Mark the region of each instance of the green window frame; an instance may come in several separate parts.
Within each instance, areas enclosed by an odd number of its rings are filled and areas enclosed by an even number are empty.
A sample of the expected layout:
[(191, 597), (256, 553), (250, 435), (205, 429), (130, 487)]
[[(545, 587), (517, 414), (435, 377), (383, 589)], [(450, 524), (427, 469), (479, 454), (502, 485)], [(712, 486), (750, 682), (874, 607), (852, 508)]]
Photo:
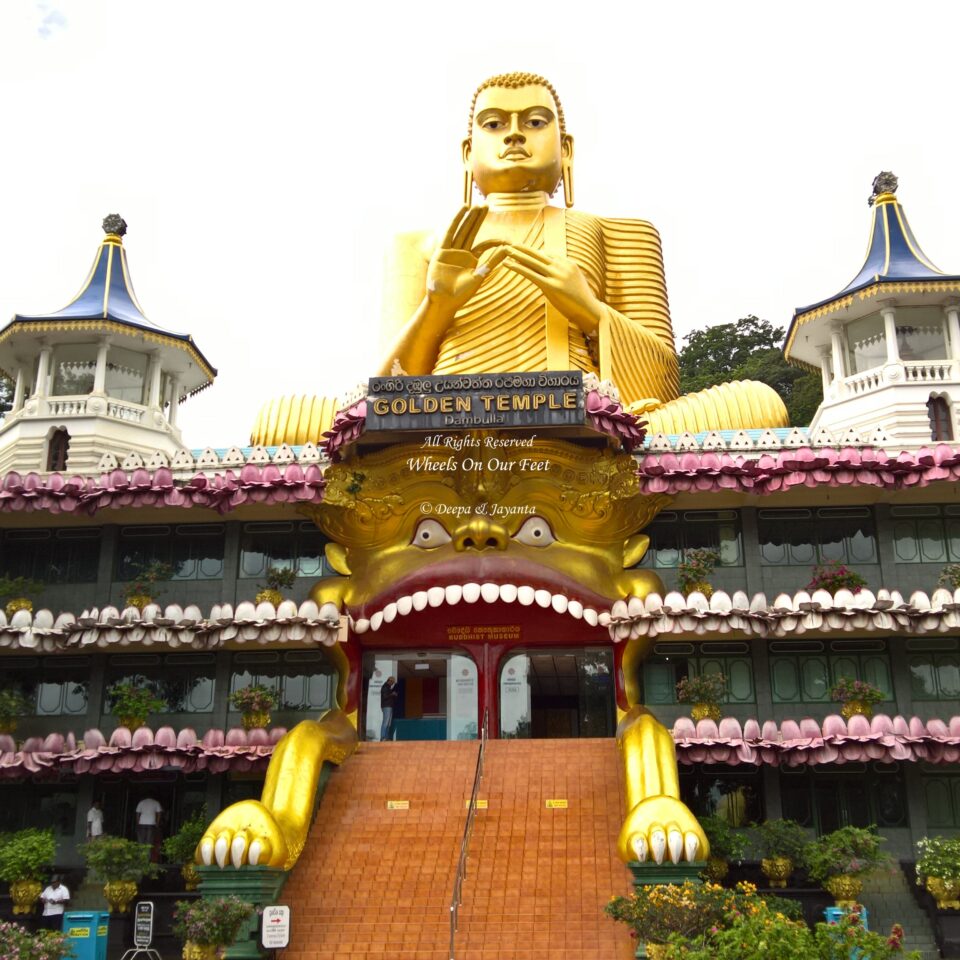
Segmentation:
[(899, 563), (937, 563), (960, 562), (960, 505), (918, 505), (914, 506), (892, 506), (890, 512), (893, 530), (895, 561)]
[(819, 563), (841, 562), (851, 564), (878, 563), (875, 522), (872, 509), (868, 507), (838, 507), (834, 508), (816, 508), (762, 509), (758, 511), (758, 539), (761, 564), (767, 566), (794, 565), (808, 566)]
[(238, 578), (245, 579), (265, 578), (269, 568), (293, 569), (297, 577), (317, 578), (337, 575), (325, 558), (325, 546), (328, 540), (312, 522), (248, 522), (242, 526)]
[(86, 528), (58, 529), (9, 529), (4, 531), (0, 551), (0, 568), (4, 576), (12, 578), (22, 577), (48, 584), (73, 583), (93, 583), (97, 581), (102, 533), (100, 527)]
[(711, 511), (664, 511), (644, 531), (650, 538), (650, 546), (639, 566), (665, 569), (678, 567), (688, 549), (709, 548), (717, 550), (720, 556), (720, 566), (727, 567), (744, 566), (741, 527), (739, 512), (735, 510), (715, 510)]
[(911, 687), (911, 696), (914, 701), (960, 700), (960, 641), (956, 638), (935, 638), (908, 639), (906, 643)]
[(716, 642), (706, 641), (701, 643), (663, 642), (655, 644), (653, 651), (644, 661), (641, 667), (644, 693), (644, 703), (651, 706), (677, 704), (676, 685), (683, 677), (722, 673), (728, 678), (727, 693), (722, 702), (733, 705), (756, 703), (752, 659), (749, 646), (746, 642)]
[(850, 677), (868, 682), (880, 688), (887, 702), (895, 701), (889, 652), (886, 642), (880, 639), (812, 641), (793, 640), (773, 641), (769, 644), (769, 665), (772, 699), (774, 703), (830, 703), (829, 689), (842, 677)]
[(116, 580), (127, 583), (136, 579), (142, 567), (154, 562), (169, 564), (173, 568), (172, 581), (197, 581), (222, 579), (224, 570), (225, 524), (181, 524), (176, 526), (162, 525), (142, 525), (120, 527), (115, 572)]
[(87, 713), (89, 676), (91, 668), (91, 659), (86, 656), (70, 656), (58, 655), (54, 657), (11, 657), (3, 659), (3, 686), (16, 689), (23, 693), (27, 702), (26, 716), (83, 716)]
[(921, 764), (921, 781), (923, 788), (927, 826), (930, 829), (960, 829), (960, 765), (954, 764), (945, 765)]
[(274, 712), (303, 711), (310, 712), (335, 707), (339, 673), (327, 654), (321, 650), (304, 650), (306, 651), (239, 653), (234, 654), (231, 677), (230, 694), (249, 685), (260, 684), (276, 692), (280, 699)]
[[(117, 654), (109, 657), (106, 670), (105, 691), (114, 683), (128, 680), (142, 682), (168, 704), (161, 714), (208, 714), (213, 712), (216, 701), (216, 661), (213, 653), (184, 653), (180, 654)], [(110, 715), (109, 696), (104, 696), (103, 715)]]

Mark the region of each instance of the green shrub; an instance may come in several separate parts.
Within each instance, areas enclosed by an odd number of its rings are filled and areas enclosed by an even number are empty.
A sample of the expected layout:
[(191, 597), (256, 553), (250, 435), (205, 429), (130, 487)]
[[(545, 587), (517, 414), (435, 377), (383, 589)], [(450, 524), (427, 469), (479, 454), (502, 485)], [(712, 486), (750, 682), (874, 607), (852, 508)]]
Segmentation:
[(877, 834), (875, 826), (864, 828), (847, 826), (820, 837), (808, 844), (804, 851), (804, 863), (811, 879), (822, 884), (828, 877), (840, 875), (855, 876), (872, 871), (890, 862), (890, 858), (880, 850), (880, 844), (886, 840)]
[(173, 930), (175, 935), (183, 941), (213, 945), (222, 947), (231, 945), (235, 940), (244, 921), (252, 915), (254, 909), (252, 905), (235, 896), (221, 898), (178, 901), (175, 905)]
[(0, 843), (0, 880), (11, 883), (23, 880), (40, 881), (49, 870), (56, 856), (56, 844), (52, 828), (44, 830), (32, 828), (5, 835)]
[(150, 861), (152, 849), (151, 845), (107, 835), (103, 835), (87, 842), (78, 848), (94, 879), (100, 882), (131, 881), (138, 883), (145, 877), (154, 877), (159, 868)]
[(196, 849), (210, 821), (205, 807), (203, 807), (181, 825), (180, 829), (174, 834), (163, 840), (161, 847), (164, 856), (173, 863), (184, 865), (193, 862)]
[(809, 841), (803, 828), (795, 821), (787, 819), (767, 820), (755, 826), (755, 836), (762, 858), (788, 858), (796, 864), (801, 862), (804, 850)]

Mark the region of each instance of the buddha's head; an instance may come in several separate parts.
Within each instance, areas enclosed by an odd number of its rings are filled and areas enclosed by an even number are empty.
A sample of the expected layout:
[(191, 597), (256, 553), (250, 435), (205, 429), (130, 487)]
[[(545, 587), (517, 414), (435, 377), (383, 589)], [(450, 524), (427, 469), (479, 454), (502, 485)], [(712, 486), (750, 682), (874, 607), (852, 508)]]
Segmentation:
[(567, 205), (572, 206), (572, 180), (573, 138), (566, 133), (563, 110), (553, 86), (543, 77), (527, 73), (511, 73), (488, 78), (476, 91), (471, 108), (469, 133), (462, 146), (468, 192), (473, 181), (484, 196), (494, 193), (543, 192), (552, 195), (563, 178)]

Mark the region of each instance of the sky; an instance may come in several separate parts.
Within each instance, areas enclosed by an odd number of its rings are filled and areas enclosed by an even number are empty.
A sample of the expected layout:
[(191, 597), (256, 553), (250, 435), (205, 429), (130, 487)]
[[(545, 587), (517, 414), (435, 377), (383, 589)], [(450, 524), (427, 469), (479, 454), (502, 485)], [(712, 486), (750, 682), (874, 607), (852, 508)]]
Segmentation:
[(460, 149), (473, 90), (490, 74), (526, 69), (552, 79), (576, 143), (576, 207), (592, 214), (649, 219), (660, 230), (676, 336), (753, 313), (785, 328), (796, 308), (841, 290), (861, 266), (868, 235), (870, 182), (881, 169), (900, 176), (899, 197), (925, 253), (943, 270), (960, 274), (956, 52), (960, 7), (946, 3), (631, 2), (456, 4), (452, 0), (338, 4), (232, 0), (4, 0), (0, 7), (0, 98), (4, 149), (0, 160), (0, 317), (58, 310), (75, 295), (94, 257), (106, 213), (120, 212), (129, 225), (125, 243), (138, 300), (154, 324), (190, 335), (220, 372), (216, 384), (181, 407), (180, 424), (189, 447), (244, 445), (260, 406), (271, 397), (292, 394), (340, 395), (367, 378), (376, 366), (385, 256), (395, 233), (445, 226), (461, 203)]

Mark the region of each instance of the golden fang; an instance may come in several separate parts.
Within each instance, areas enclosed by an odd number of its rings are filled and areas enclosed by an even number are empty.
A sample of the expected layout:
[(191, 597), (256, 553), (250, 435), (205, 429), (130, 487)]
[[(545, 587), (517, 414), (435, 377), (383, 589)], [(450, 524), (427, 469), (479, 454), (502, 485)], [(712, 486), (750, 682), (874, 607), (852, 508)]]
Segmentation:
[[(424, 396), (418, 397), (377, 398), (372, 401), (374, 414), (382, 416), (389, 414), (395, 415), (445, 413), (472, 413), (472, 397), (442, 397)], [(578, 398), (576, 392), (565, 392), (559, 397), (553, 394), (538, 393), (521, 395), (480, 395), (478, 398), (485, 412), (496, 411), (500, 412), (548, 409), (576, 409)]]

